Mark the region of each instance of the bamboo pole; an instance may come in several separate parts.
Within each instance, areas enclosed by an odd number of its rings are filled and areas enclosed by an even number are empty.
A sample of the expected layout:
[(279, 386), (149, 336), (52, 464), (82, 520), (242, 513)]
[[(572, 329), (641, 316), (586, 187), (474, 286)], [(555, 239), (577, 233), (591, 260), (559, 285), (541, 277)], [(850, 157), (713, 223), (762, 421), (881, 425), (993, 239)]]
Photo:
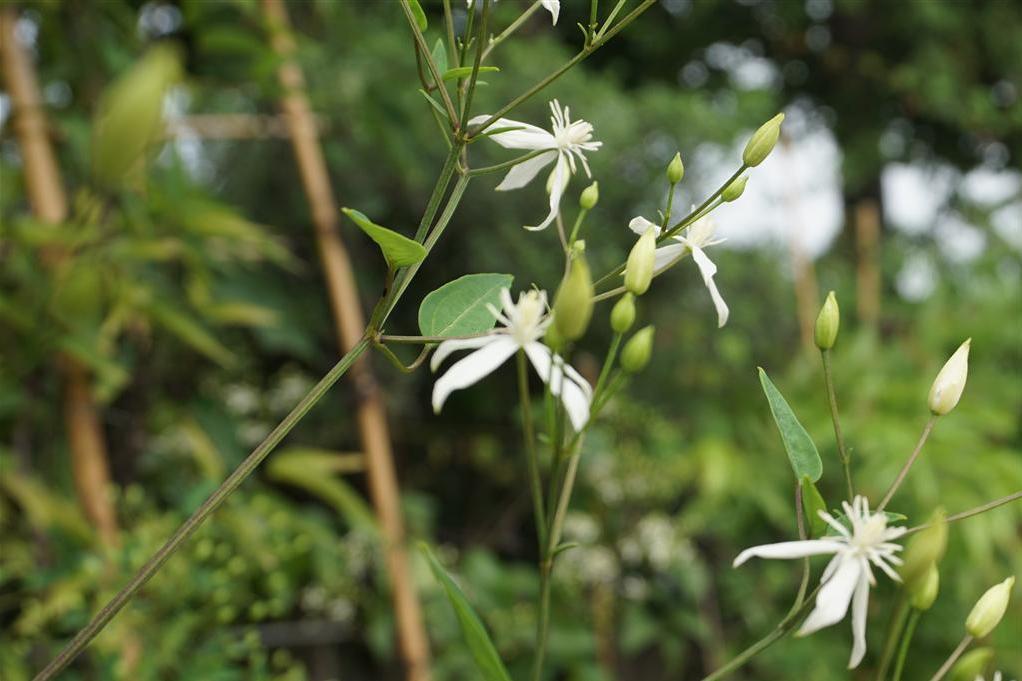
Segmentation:
[(814, 348), (815, 321), (819, 306), (817, 291), (818, 287), (815, 268), (812, 258), (807, 255), (803, 242), (805, 230), (800, 208), (801, 204), (797, 184), (800, 177), (791, 148), (791, 141), (787, 135), (782, 135), (781, 140), (782, 158), (788, 166), (787, 179), (784, 196), (789, 226), (788, 237), (789, 254), (793, 277), (793, 284), (802, 345), (807, 348)]
[[(351, 263), (339, 233), (339, 214), (306, 92), (304, 76), (294, 57), (296, 46), (290, 31), (287, 12), (281, 0), (263, 0), (263, 7), (271, 28), (273, 48), (283, 59), (277, 73), (285, 92), (281, 102), (304, 188), (311, 207), (316, 239), (326, 282), (337, 334), (342, 350), (348, 350), (363, 337), (365, 322)], [(398, 485), (395, 472), (384, 405), (368, 364), (364, 358), (351, 368), (360, 399), (357, 410), (361, 442), (366, 458), (370, 491), (378, 518), (391, 582), (399, 646), (409, 681), (427, 681), (430, 677), (428, 640), (423, 624), (420, 605), (409, 567)]]
[[(14, 115), (12, 122), (22, 155), (28, 200), (36, 217), (47, 223), (61, 223), (67, 218), (68, 204), (50, 139), (36, 75), (27, 53), (15, 35), (16, 10), (9, 5), (0, 10), (0, 51), (2, 55), (2, 68)], [(57, 362), (64, 382), (63, 409), (77, 497), (85, 515), (94, 526), (103, 544), (110, 547), (117, 544), (119, 531), (115, 510), (108, 493), (111, 485), (106, 444), (101, 424), (100, 412), (93, 398), (87, 370), (73, 358), (63, 356)], [(47, 265), (56, 265), (63, 255), (50, 252)]]
[(876, 331), (879, 319), (881, 303), (880, 254), (880, 238), (881, 228), (880, 211), (877, 201), (871, 198), (863, 198), (854, 205), (854, 215), (857, 251), (857, 311), (859, 319), (865, 328)]

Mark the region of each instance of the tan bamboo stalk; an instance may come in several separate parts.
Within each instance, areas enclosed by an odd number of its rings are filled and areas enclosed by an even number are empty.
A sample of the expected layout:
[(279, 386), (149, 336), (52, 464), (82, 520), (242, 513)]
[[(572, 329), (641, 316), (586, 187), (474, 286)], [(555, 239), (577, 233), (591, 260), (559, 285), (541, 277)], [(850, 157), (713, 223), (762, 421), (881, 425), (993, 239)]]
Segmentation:
[(812, 259), (806, 254), (802, 239), (805, 233), (801, 210), (801, 202), (797, 187), (797, 181), (800, 176), (793, 157), (790, 138), (786, 135), (781, 135), (782, 158), (788, 166), (787, 177), (795, 179), (786, 183), (784, 198), (789, 226), (788, 235), (789, 254), (793, 276), (793, 281), (800, 335), (803, 346), (809, 348), (815, 347), (813, 342), (816, 317), (819, 305), (817, 292), (818, 288), (815, 267)]
[[(68, 204), (50, 139), (36, 75), (28, 54), (15, 36), (16, 10), (8, 4), (0, 13), (0, 48), (4, 78), (11, 98), (13, 113), (12, 123), (18, 140), (24, 165), (26, 190), (33, 213), (43, 222), (58, 223), (67, 219)], [(116, 545), (118, 538), (118, 525), (113, 504), (109, 496), (110, 482), (107, 448), (101, 424), (100, 412), (93, 398), (87, 370), (73, 358), (64, 356), (59, 359), (58, 366), (64, 381), (63, 410), (77, 495), (84, 514), (94, 526), (104, 546)], [(49, 253), (48, 264), (53, 265), (62, 257), (60, 253)]]
[(857, 315), (864, 327), (875, 331), (878, 323), (881, 303), (881, 289), (879, 259), (880, 255), (880, 238), (881, 226), (879, 205), (875, 199), (868, 198), (858, 201), (854, 208), (854, 216), (857, 250)]
[[(306, 92), (303, 71), (294, 59), (295, 43), (290, 31), (287, 12), (281, 0), (264, 0), (263, 7), (271, 28), (273, 48), (283, 59), (277, 73), (285, 92), (281, 104), (284, 111), (303, 185), (311, 207), (316, 239), (327, 284), (330, 303), (341, 348), (344, 352), (362, 339), (365, 323), (350, 260), (339, 233), (339, 214)], [(427, 681), (430, 675), (429, 649), (420, 606), (408, 561), (398, 485), (395, 472), (384, 405), (368, 364), (365, 357), (351, 368), (360, 400), (357, 412), (362, 447), (365, 452), (370, 490), (380, 527), (392, 589), (399, 645), (409, 681)]]

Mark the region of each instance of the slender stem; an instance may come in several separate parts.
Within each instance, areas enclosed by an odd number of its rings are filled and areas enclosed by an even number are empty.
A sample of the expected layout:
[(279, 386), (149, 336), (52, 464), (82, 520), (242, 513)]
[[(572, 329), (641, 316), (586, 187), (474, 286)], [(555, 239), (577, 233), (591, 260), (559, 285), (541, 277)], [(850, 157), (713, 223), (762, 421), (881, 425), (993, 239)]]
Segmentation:
[(908, 599), (902, 595), (898, 600), (890, 620), (877, 672), (876, 681), (884, 681), (896, 651), (898, 641), (904, 627), (909, 611)]
[[(802, 606), (808, 586), (811, 571), (810, 558), (807, 556), (803, 558), (803, 570), (795, 601), (786, 616), (786, 618), (791, 616)], [(802, 487), (800, 482), (796, 482), (794, 488), (794, 494), (796, 521), (799, 539), (803, 541), (807, 540), (807, 528), (806, 528), (802, 494)]]
[(540, 476), (535, 443), (535, 435), (532, 417), (531, 402), (529, 397), (527, 363), (524, 351), (519, 350), (517, 357), (518, 386), (520, 399), (520, 405), (524, 442), (526, 451), (531, 493), (533, 501), (535, 521), (538, 540), (541, 547), (546, 546), (546, 519), (542, 491), (542, 484)]
[(413, 373), (425, 360), (429, 354), (430, 350), (430, 345), (425, 345), (412, 363), (406, 366), (403, 361), (388, 347), (384, 343), (376, 342), (373, 346), (399, 370), (403, 373)]
[(924, 427), (921, 436), (909, 458), (908, 458), (889, 489), (878, 506), (875, 512), (880, 512), (885, 508), (904, 480), (909, 470), (912, 466), (920, 453), (936, 422), (937, 416), (931, 414)]
[(420, 51), (441, 96), (450, 121), (457, 128), (458, 114), (443, 81), (442, 77), (422, 34), (411, 9), (408, 0), (401, 0), (401, 5)]
[(541, 4), (540, 0), (536, 0), (513, 22), (502, 32), (497, 36), (491, 40), (484, 50), (482, 57), (484, 61), (496, 47), (521, 27), (528, 19), (534, 13), (540, 8)]
[(543, 558), (540, 569), (540, 594), (536, 636), (536, 652), (533, 663), (532, 681), (541, 681), (545, 656), (549, 625), (552, 558)]
[(457, 50), (454, 26), (453, 15), (451, 7), (451, 0), (443, 0), (443, 6), (445, 26), (447, 38), (447, 46), (448, 59), (450, 64), (455, 64), (457, 57)]
[(710, 207), (711, 203), (718, 199), (725, 189), (749, 167), (744, 164), (731, 176), (712, 194), (699, 206), (691, 212), (687, 216), (664, 232), (658, 238), (658, 243), (676, 234), (691, 223), (702, 216), (704, 210)]
[(603, 27), (597, 34), (596, 38), (599, 39), (608, 26), (609, 26), (625, 4), (626, 0), (619, 0), (612, 9), (605, 22)]
[(389, 335), (383, 334), (378, 337), (378, 341), (387, 343), (404, 344), (431, 344), (440, 343), (449, 340), (465, 340), (484, 337), (490, 333), (483, 333), (481, 334), (475, 334), (455, 336), (415, 336)]
[[(1022, 499), (1022, 490), (994, 500), (982, 505), (953, 515), (945, 518), (948, 523), (966, 519), (1020, 499)], [(927, 523), (913, 527), (906, 531), (906, 535), (929, 528), (931, 523)]]
[(671, 217), (675, 190), (675, 184), (669, 182), (669, 188), (666, 207), (660, 227), (661, 227), (661, 232), (665, 231), (669, 222)]
[(962, 640), (957, 647), (929, 681), (940, 681), (947, 673), (972, 642), (974, 638), (970, 635), (966, 635)]
[(849, 503), (854, 497), (854, 488), (850, 468), (850, 457), (847, 451), (840, 423), (839, 413), (834, 385), (830, 354), (829, 350), (823, 349), (821, 354), (828, 400), (839, 456), (843, 466)]
[(364, 338), (342, 357), (334, 366), (229, 476), (174, 533), (160, 549), (147, 561), (129, 581), (75, 636), (47, 666), (35, 677), (35, 681), (51, 680), (82, 652), (85, 648), (176, 551), (202, 524), (255, 470), (292, 429), (348, 370), (369, 346), (369, 338)]
[(594, 394), (598, 395), (602, 392), (614, 363), (623, 335), (622, 333), (615, 333), (612, 338), (605, 360), (594, 391)]
[(468, 45), (471, 41), (471, 37), (474, 26), (476, 4), (473, 2), (469, 7), (467, 20), (459, 51), (457, 66), (463, 66), (465, 62), (465, 56)]
[(922, 611), (913, 608), (910, 615), (899, 647), (898, 654), (892, 677), (892, 681), (900, 681), (910, 645), (912, 639)]
[(591, 0), (590, 7), (590, 18), (586, 33), (586, 44), (590, 45), (595, 37), (595, 29), (597, 24), (598, 14), (598, 8), (599, 0)]
[(588, 209), (580, 208), (579, 212), (568, 239), (568, 244), (569, 248), (573, 245), (579, 235), (580, 229), (588, 213)]
[(546, 153), (552, 153), (550, 149), (538, 149), (510, 160), (493, 165), (475, 168), (465, 171), (468, 176), (476, 176), (500, 171), (509, 168)]
[(470, 111), (482, 59), (485, 38), (490, 10), (491, 0), (482, 0), (483, 4), (482, 14), (477, 41), (475, 57), (471, 74), (468, 81), (466, 93), (462, 105), (461, 128), (465, 129)]
[(433, 189), (422, 217), (415, 233), (414, 240), (421, 243), (425, 237), (456, 169), (457, 160), (461, 145), (455, 144), (449, 151)]

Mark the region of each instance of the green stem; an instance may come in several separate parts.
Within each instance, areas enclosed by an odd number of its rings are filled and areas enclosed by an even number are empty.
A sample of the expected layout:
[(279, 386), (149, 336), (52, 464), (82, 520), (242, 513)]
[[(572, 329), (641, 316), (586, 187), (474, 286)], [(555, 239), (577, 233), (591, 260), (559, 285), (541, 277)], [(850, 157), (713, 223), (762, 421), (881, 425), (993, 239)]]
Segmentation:
[(443, 7), (446, 33), (447, 37), (447, 50), (449, 63), (456, 65), (457, 55), (456, 39), (455, 34), (453, 16), (451, 8), (451, 0), (443, 0)]
[(891, 681), (900, 681), (907, 656), (908, 650), (922, 611), (913, 608), (910, 615), (901, 642)]
[(406, 366), (403, 361), (391, 349), (381, 342), (375, 342), (374, 347), (400, 371), (403, 373), (412, 373), (424, 362), (430, 351), (430, 345), (425, 345), (419, 354), (412, 363)]
[(461, 129), (465, 129), (470, 111), (483, 54), (484, 44), (490, 9), (491, 0), (483, 0), (483, 6), (477, 41), (475, 59), (470, 77), (467, 86), (466, 94), (462, 104)]
[[(1022, 499), (1022, 490), (1016, 492), (989, 502), (980, 506), (955, 514), (946, 518), (946, 522), (950, 523), (978, 515), (997, 507), (1017, 500)], [(931, 526), (930, 522), (925, 524), (913, 527), (906, 531), (905, 535), (911, 534), (915, 532), (923, 530)]]
[(401, 5), (413, 34), (414, 38), (432, 76), (437, 89), (440, 93), (449, 119), (453, 125), (457, 126), (458, 115), (438, 68), (410, 7), (408, 0), (401, 0)]
[(829, 350), (823, 349), (821, 354), (827, 394), (831, 417), (840, 459), (843, 466), (849, 503), (854, 499), (854, 488), (850, 468), (850, 457), (847, 451), (840, 423), (839, 414), (835, 391)]
[(421, 243), (425, 237), (434, 218), (456, 168), (459, 153), (462, 145), (455, 144), (449, 151), (427, 203), (425, 210), (415, 233), (414, 240)]
[(606, 29), (613, 21), (616, 16), (624, 6), (626, 0), (618, 0), (618, 1), (608, 16), (602, 28), (597, 34), (596, 39), (600, 38)]
[(594, 396), (601, 394), (614, 363), (623, 335), (622, 333), (614, 333), (612, 340), (594, 391)]
[(881, 512), (889, 502), (906, 477), (908, 472), (918, 457), (938, 417), (931, 414), (925, 425), (919, 440), (910, 456), (905, 463), (875, 511), (877, 513)]
[(546, 518), (542, 493), (542, 484), (539, 469), (535, 443), (535, 435), (532, 418), (531, 402), (529, 398), (527, 360), (523, 350), (519, 350), (517, 354), (517, 362), (518, 384), (524, 443), (526, 451), (531, 493), (533, 501), (536, 530), (539, 543), (541, 547), (546, 545)]
[(364, 338), (337, 362), (333, 368), (321, 379), (263, 441), (255, 448), (231, 474), (170, 537), (166, 542), (138, 571), (120, 591), (90, 620), (45, 668), (35, 677), (35, 681), (46, 681), (53, 678), (71, 663), (145, 584), (151, 579), (182, 544), (197, 531), (202, 524), (255, 470), (292, 429), (348, 370), (370, 345), (368, 338)]
[(461, 335), (443, 336), (415, 336), (389, 335), (383, 334), (378, 337), (379, 342), (401, 344), (431, 344), (440, 343), (449, 340), (464, 340), (478, 338), (489, 335), (489, 333), (484, 333), (480, 334)]
[(582, 225), (589, 211), (581, 207), (567, 241), (569, 250), (577, 239)]
[(541, 4), (540, 0), (536, 0), (511, 24), (501, 33), (489, 42), (483, 53), (482, 58), (484, 61), (496, 47), (509, 37), (523, 25), (528, 18), (540, 8)]
[(974, 638), (970, 635), (966, 635), (962, 640), (957, 647), (929, 681), (940, 681), (947, 673), (972, 642)]
[(540, 574), (540, 594), (536, 636), (536, 652), (533, 664), (532, 681), (541, 681), (545, 656), (549, 625), (552, 559), (545, 558), (541, 561)]
[(894, 657), (899, 639), (904, 627), (909, 610), (908, 598), (901, 596), (898, 601), (891, 617), (879, 663), (876, 681), (884, 681)]

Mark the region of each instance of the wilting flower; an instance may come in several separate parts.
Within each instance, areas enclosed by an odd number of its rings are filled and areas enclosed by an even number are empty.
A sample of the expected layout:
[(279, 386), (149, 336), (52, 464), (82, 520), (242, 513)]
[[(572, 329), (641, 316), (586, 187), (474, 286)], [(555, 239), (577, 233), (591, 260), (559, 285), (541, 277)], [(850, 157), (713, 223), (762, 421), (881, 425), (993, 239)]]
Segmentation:
[[(562, 195), (571, 177), (576, 171), (576, 159), (590, 178), (591, 174), (584, 152), (596, 151), (603, 143), (592, 140), (593, 126), (584, 120), (571, 121), (569, 107), (562, 108), (556, 100), (550, 102), (552, 133), (531, 124), (500, 118), (492, 124), (491, 128), (513, 128), (488, 136), (504, 148), (543, 151), (537, 155), (513, 166), (496, 189), (501, 192), (523, 187), (533, 180), (540, 171), (551, 163), (557, 161), (547, 180), (547, 190), (550, 195), (550, 212), (539, 225), (525, 227), (531, 230), (545, 229), (556, 217)], [(468, 124), (477, 125), (489, 119), (489, 115), (480, 115), (471, 119)]]
[[(715, 225), (709, 217), (703, 217), (688, 228), (686, 234), (670, 237), (676, 242), (658, 248), (655, 253), (654, 276), (666, 270), (688, 254), (692, 255), (694, 261), (700, 272), (712, 299), (718, 315), (718, 326), (723, 327), (728, 320), (729, 309), (718, 290), (713, 278), (717, 272), (717, 267), (705, 253), (704, 248), (722, 243), (724, 239), (714, 239)], [(641, 236), (652, 229), (659, 238), (661, 230), (659, 226), (639, 216), (632, 219), (629, 224), (630, 229)]]
[[(556, 25), (558, 19), (560, 7), (560, 0), (540, 0), (540, 3), (543, 8), (550, 12), (552, 19), (552, 23)], [(470, 8), (474, 5), (474, 0), (467, 0), (467, 4)], [(496, 2), (496, 0), (491, 0), (491, 2)]]
[(500, 295), (504, 313), (490, 307), (491, 312), (503, 326), (484, 336), (464, 339), (450, 339), (439, 344), (431, 360), (431, 367), (434, 371), (452, 352), (469, 349), (476, 350), (454, 364), (435, 383), (432, 398), (433, 409), (439, 412), (448, 396), (456, 390), (471, 386), (495, 370), (519, 350), (523, 350), (540, 378), (550, 385), (551, 393), (561, 399), (575, 431), (581, 430), (588, 420), (592, 391), (587, 381), (558, 355), (540, 341), (552, 321), (552, 317), (547, 314), (547, 301), (545, 291), (530, 291), (521, 293), (516, 305), (507, 289), (502, 289)]
[(819, 515), (839, 534), (819, 539), (785, 542), (754, 547), (742, 551), (734, 562), (735, 568), (753, 557), (791, 559), (823, 554), (835, 554), (821, 577), (822, 586), (817, 596), (814, 609), (804, 621), (797, 635), (804, 636), (836, 623), (845, 617), (851, 603), (852, 615), (853, 646), (848, 668), (854, 668), (861, 662), (866, 650), (865, 635), (869, 590), (876, 582), (870, 565), (878, 567), (895, 581), (901, 580), (892, 566), (902, 562), (895, 554), (903, 547), (893, 542), (907, 531), (904, 527), (888, 528), (886, 516), (882, 513), (870, 513), (867, 500), (862, 496), (856, 496), (851, 504), (843, 502), (844, 513), (851, 526), (850, 530), (827, 512), (820, 510)]

